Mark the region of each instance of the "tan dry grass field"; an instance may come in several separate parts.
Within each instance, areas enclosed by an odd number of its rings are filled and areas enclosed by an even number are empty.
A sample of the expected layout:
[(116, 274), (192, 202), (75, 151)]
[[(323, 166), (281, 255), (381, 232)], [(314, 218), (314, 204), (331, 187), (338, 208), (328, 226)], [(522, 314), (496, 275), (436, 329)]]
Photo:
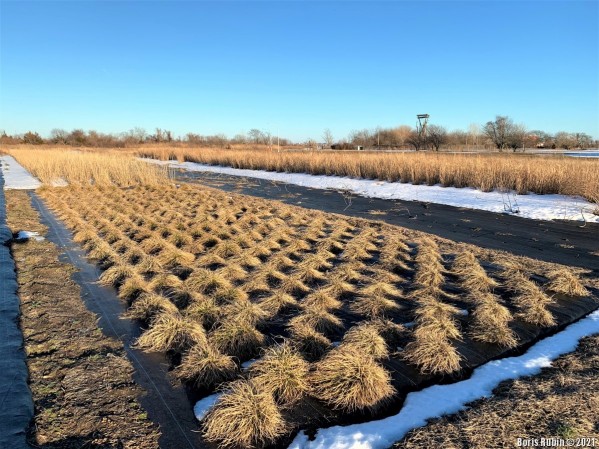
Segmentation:
[[(70, 178), (74, 182), (84, 182), (90, 177), (101, 176), (96, 167), (112, 163), (115, 168), (109, 169), (120, 182), (151, 182), (156, 175), (156, 168), (142, 168), (141, 164), (130, 159), (121, 158), (120, 155), (134, 155), (164, 160), (186, 161), (248, 169), (341, 176), (420, 184), (478, 188), (484, 191), (498, 190), (513, 190), (519, 193), (558, 194), (581, 196), (592, 202), (599, 203), (599, 159), (505, 153), (457, 154), (422, 152), (393, 153), (326, 151), (302, 151), (292, 150), (279, 152), (266, 149), (245, 148), (241, 149), (191, 148), (162, 145), (149, 145), (139, 148), (117, 149), (96, 149), (84, 148), (74, 152), (72, 147), (58, 146), (41, 147), (26, 145), (5, 146), (4, 151), (11, 154), (44, 182), (49, 182), (57, 178)], [(98, 157), (86, 156), (96, 153)]]
[[(74, 232), (74, 238), (104, 270), (100, 281), (117, 287), (120, 297), (130, 305), (127, 317), (141, 320), (146, 329), (136, 344), (147, 351), (166, 351), (175, 365), (174, 375), (203, 395), (221, 389), (224, 393), (202, 422), (204, 437), (225, 447), (261, 447), (289, 436), (299, 426), (306, 425), (306, 407), (329, 422), (339, 422), (356, 412), (376, 415), (397, 400), (407, 377), (410, 382), (456, 376), (476, 362), (472, 352), (496, 356), (557, 323), (565, 315), (564, 305), (589, 294), (577, 275), (567, 269), (541, 263), (527, 264), (518, 259), (449, 242), (384, 224), (323, 213), (190, 185), (175, 186), (166, 183), (122, 188), (105, 185), (42, 189), (41, 196)], [(242, 369), (241, 364), (255, 357), (259, 360), (248, 369)]]
[(225, 150), (212, 148), (192, 149), (175, 147), (139, 148), (137, 155), (164, 160), (173, 159), (208, 164), (228, 166), (236, 168), (342, 176), (398, 182), (459, 187), (472, 187), (487, 191), (498, 189), (507, 189), (522, 193), (578, 195), (599, 204), (599, 160), (558, 156), (547, 156), (506, 153), (474, 154), (452, 154), (427, 152), (385, 153), (374, 152), (312, 151)]

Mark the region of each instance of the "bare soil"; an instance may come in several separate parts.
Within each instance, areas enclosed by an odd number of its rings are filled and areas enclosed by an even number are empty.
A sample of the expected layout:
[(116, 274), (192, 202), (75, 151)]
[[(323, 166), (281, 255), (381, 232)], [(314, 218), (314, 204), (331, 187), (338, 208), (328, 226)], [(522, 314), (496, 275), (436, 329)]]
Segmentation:
[[(97, 317), (87, 310), (82, 302), (80, 287), (70, 279), (74, 268), (59, 261), (59, 252), (55, 245), (47, 241), (30, 240), (20, 243), (13, 243), (12, 250), (17, 270), (22, 315), (21, 321), (35, 411), (35, 416), (29, 432), (29, 442), (34, 448), (158, 448), (159, 433), (137, 401), (143, 392), (132, 380), (133, 369), (119, 341), (103, 335), (96, 323)], [(43, 235), (47, 229), (40, 224), (38, 214), (32, 209), (29, 196), (23, 191), (8, 191), (6, 195), (8, 223), (13, 233), (22, 230), (35, 231)]]
[(546, 368), (538, 375), (501, 383), (493, 392), (493, 397), (471, 403), (468, 410), (432, 421), (426, 426), (412, 431), (401, 441), (394, 445), (392, 449), (419, 449), (424, 448), (471, 449), (510, 448), (517, 447), (517, 438), (599, 438), (599, 342), (599, 335), (582, 339), (576, 351), (558, 358), (550, 368)]

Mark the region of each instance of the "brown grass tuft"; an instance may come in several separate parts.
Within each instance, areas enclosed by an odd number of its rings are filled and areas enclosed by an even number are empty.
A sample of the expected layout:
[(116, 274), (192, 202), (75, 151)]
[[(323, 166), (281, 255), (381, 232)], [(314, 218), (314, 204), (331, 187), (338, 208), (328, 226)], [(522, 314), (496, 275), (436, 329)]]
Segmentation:
[(249, 359), (257, 353), (259, 347), (265, 344), (265, 336), (260, 332), (249, 322), (226, 318), (221, 318), (220, 326), (218, 327), (209, 334), (209, 341), (220, 351), (226, 354), (237, 357), (242, 360)]
[(391, 383), (391, 378), (388, 372), (371, 357), (354, 349), (346, 348), (337, 348), (329, 353), (324, 359), (317, 363), (315, 371), (311, 377), (314, 395), (334, 408), (350, 412), (365, 409), (376, 409), (393, 396), (396, 392)]
[(261, 359), (260, 359), (250, 367), (250, 373), (260, 387), (265, 389), (272, 394), (276, 401), (283, 406), (289, 406), (300, 400), (309, 390), (308, 374), (310, 366), (293, 348), (289, 343), (284, 343), (266, 349)]
[(223, 354), (209, 345), (196, 345), (191, 348), (183, 358), (181, 364), (175, 371), (177, 377), (187, 382), (193, 383), (196, 388), (210, 388), (223, 382), (233, 379), (238, 371), (238, 367), (232, 357)]
[(153, 321), (152, 326), (141, 335), (137, 341), (136, 345), (145, 350), (159, 352), (170, 351), (183, 352), (195, 345), (201, 345), (206, 346), (207, 342), (204, 330), (199, 324), (177, 313), (162, 313)]
[(321, 333), (327, 333), (336, 331), (343, 328), (343, 323), (341, 319), (329, 312), (321, 309), (307, 308), (301, 313), (293, 317), (289, 322), (292, 327), (305, 325)]
[(344, 336), (340, 347), (353, 349), (362, 354), (367, 354), (371, 356), (376, 360), (387, 358), (389, 354), (387, 344), (378, 331), (378, 326), (370, 322), (364, 322), (350, 328)]
[(219, 398), (204, 420), (202, 428), (204, 437), (209, 441), (218, 443), (219, 447), (230, 448), (230, 447), (249, 448), (262, 447), (273, 442), (286, 431), (286, 423), (271, 393), (259, 387), (254, 380), (239, 380), (228, 385), (226, 390)]
[(568, 269), (567, 268), (550, 271), (547, 275), (549, 282), (546, 286), (547, 289), (556, 293), (561, 293), (569, 296), (580, 297), (588, 296), (590, 293), (584, 286), (578, 276)]
[(439, 337), (427, 329), (423, 332), (417, 335), (415, 341), (408, 343), (403, 353), (404, 359), (410, 363), (418, 366), (423, 373), (438, 374), (448, 374), (460, 370), (461, 357), (453, 345), (445, 338)]
[(173, 303), (163, 296), (152, 293), (144, 293), (137, 298), (129, 309), (125, 312), (124, 317), (130, 319), (136, 319), (148, 322), (158, 315), (169, 312), (175, 314), (179, 311)]

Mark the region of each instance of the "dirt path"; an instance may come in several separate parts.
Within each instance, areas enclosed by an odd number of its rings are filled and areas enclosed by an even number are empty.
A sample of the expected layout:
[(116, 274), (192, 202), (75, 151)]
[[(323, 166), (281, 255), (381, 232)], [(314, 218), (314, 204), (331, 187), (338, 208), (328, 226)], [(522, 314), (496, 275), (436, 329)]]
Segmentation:
[(377, 199), (346, 195), (336, 191), (312, 189), (289, 184), (275, 183), (262, 180), (202, 172), (188, 172), (179, 170), (175, 174), (180, 181), (196, 182), (229, 191), (275, 200), (308, 208), (358, 217), (384, 221), (391, 224), (434, 234), (451, 240), (468, 243), (491, 249), (503, 250), (519, 255), (546, 261), (585, 268), (593, 271), (596, 277), (599, 273), (599, 224), (587, 224), (583, 228), (581, 222), (559, 221), (540, 221), (520, 218), (516, 216), (459, 208), (437, 204), (408, 201)]
[[(33, 447), (46, 448), (157, 448), (159, 433), (137, 400), (144, 393), (133, 381), (133, 369), (119, 340), (103, 335), (96, 323), (97, 317), (86, 308), (81, 298), (80, 288), (70, 277), (75, 271), (72, 266), (59, 261), (59, 249), (49, 241), (31, 239), (21, 243), (13, 243), (12, 249), (16, 265), (22, 314), (21, 321), (35, 413), (29, 436), (29, 442)], [(12, 231), (27, 230), (45, 234), (47, 228), (40, 223), (38, 214), (32, 208), (26, 191), (9, 191), (7, 195), (8, 223)]]

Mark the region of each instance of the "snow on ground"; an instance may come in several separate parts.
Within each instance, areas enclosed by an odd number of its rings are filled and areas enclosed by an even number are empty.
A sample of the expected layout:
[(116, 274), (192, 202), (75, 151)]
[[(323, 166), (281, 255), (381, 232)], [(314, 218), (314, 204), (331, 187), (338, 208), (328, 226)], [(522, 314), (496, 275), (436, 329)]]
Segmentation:
[(241, 364), (242, 369), (245, 370), (249, 369), (257, 360), (257, 359), (253, 358), (255, 359), (251, 359)]
[(19, 231), (16, 237), (17, 240), (27, 240), (32, 238), (37, 241), (41, 241), (45, 240), (45, 238), (41, 236), (40, 236), (38, 232), (30, 231)]
[(222, 393), (218, 393), (206, 397), (196, 402), (194, 409), (194, 414), (197, 420), (200, 421), (203, 419), (210, 409), (216, 402)]
[(599, 223), (599, 217), (591, 212), (598, 206), (580, 197), (574, 197), (554, 194), (548, 195), (504, 193), (498, 191), (486, 192), (472, 188), (462, 188), (421, 185), (365, 179), (356, 179), (347, 177), (273, 172), (207, 165), (189, 162), (179, 163), (175, 161), (160, 161), (149, 159), (143, 159), (148, 162), (165, 165), (190, 171), (201, 171), (261, 179), (292, 184), (312, 188), (337, 190), (351, 194), (374, 198), (406, 200), (441, 204), (458, 207), (482, 210), (499, 213), (510, 213), (525, 218), (541, 220), (563, 219), (572, 220), (586, 221)]
[(11, 156), (0, 156), (0, 163), (3, 177), (5, 183), (4, 188), (5, 190), (14, 189), (36, 189), (41, 186), (41, 182), (34, 177)]
[(538, 374), (542, 368), (551, 366), (551, 362), (561, 355), (573, 351), (581, 338), (599, 332), (599, 309), (555, 335), (539, 341), (523, 355), (489, 362), (476, 369), (469, 379), (449, 385), (436, 385), (408, 395), (400, 412), (394, 416), (371, 422), (346, 426), (337, 426), (319, 430), (312, 442), (305, 433), (300, 432), (288, 449), (385, 449), (404, 437), (409, 430), (426, 425), (428, 419), (454, 413), (464, 409), (466, 404), (483, 397), (489, 397), (494, 389), (501, 381)]

